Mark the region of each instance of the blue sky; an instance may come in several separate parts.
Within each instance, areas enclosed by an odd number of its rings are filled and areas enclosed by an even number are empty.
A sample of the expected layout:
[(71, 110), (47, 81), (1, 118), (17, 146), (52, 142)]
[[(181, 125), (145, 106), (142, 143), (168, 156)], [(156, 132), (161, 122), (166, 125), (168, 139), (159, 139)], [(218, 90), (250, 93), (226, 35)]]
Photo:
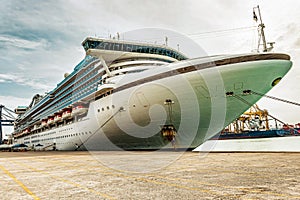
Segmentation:
[[(74, 66), (83, 59), (84, 53), (81, 43), (87, 36), (93, 36), (106, 37), (110, 34), (114, 35), (118, 32), (122, 33), (138, 29), (149, 28), (157, 28), (168, 29), (186, 35), (192, 39), (209, 54), (237, 53), (250, 52), (255, 46), (257, 37), (255, 28), (238, 29), (240, 28), (257, 26), (252, 19), (252, 8), (259, 4), (261, 8), (264, 21), (266, 25), (266, 34), (268, 41), (275, 41), (275, 51), (291, 54), (295, 66), (279, 85), (268, 94), (295, 101), (300, 102), (300, 85), (298, 81), (300, 77), (299, 63), (300, 40), (299, 36), (300, 28), (300, 2), (296, 0), (281, 1), (277, 0), (251, 1), (227, 0), (203, 0), (199, 1), (189, 0), (167, 0), (163, 1), (157, 0), (148, 1), (128, 0), (119, 1), (115, 0), (89, 0), (85, 1), (73, 0), (53, 0), (45, 1), (23, 0), (14, 0), (8, 1), (0, 0), (0, 104), (6, 105), (12, 109), (19, 105), (27, 105), (36, 92), (42, 94), (53, 89), (63, 78), (65, 72), (72, 72)], [(267, 100), (263, 100), (258, 103), (263, 108), (268, 109), (272, 114), (285, 121), (294, 123), (300, 121), (299, 108)], [(236, 31), (214, 31), (236, 29)], [(170, 42), (176, 38), (169, 37)]]

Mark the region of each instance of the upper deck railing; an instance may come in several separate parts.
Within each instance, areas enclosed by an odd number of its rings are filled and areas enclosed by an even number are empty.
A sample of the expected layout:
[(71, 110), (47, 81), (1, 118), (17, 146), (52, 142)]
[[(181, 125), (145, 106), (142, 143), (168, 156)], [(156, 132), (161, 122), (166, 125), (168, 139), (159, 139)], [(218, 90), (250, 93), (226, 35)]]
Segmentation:
[(183, 60), (187, 59), (187, 57), (181, 53), (167, 46), (150, 44), (140, 43), (130, 42), (118, 40), (111, 40), (95, 38), (87, 37), (82, 43), (82, 45), (86, 51), (89, 49), (97, 49), (115, 51), (129, 52), (133, 52), (149, 54), (154, 54), (166, 56), (179, 60)]

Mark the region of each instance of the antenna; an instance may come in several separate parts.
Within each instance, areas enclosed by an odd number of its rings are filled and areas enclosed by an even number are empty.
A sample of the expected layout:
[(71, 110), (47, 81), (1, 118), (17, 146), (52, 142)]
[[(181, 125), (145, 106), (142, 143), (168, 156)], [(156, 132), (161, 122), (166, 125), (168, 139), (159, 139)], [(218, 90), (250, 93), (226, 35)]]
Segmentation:
[[(266, 40), (264, 30), (265, 26), (262, 20), (260, 9), (258, 4), (256, 8), (255, 6), (253, 9), (253, 18), (257, 23), (258, 19), (258, 18), (256, 14), (256, 10), (258, 12), (260, 24), (258, 26), (258, 35), (259, 33), (258, 46), (257, 50), (259, 53), (259, 48), (262, 44), (263, 48), (263, 52), (268, 52), (272, 50), (274, 46), (275, 42), (273, 42), (267, 43)], [(267, 47), (267, 45), (268, 44), (271, 46)], [(262, 39), (262, 43), (261, 45), (261, 41)]]

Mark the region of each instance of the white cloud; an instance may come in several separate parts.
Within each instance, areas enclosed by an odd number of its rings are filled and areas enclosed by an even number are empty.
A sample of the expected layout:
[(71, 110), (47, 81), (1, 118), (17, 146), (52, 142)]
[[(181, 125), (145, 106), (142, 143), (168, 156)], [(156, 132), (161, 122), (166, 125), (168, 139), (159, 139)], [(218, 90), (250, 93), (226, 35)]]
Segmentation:
[(20, 48), (33, 49), (44, 47), (48, 44), (47, 43), (46, 40), (43, 39), (39, 41), (34, 41), (22, 39), (16, 37), (4, 35), (0, 35), (0, 43), (3, 42), (7, 43), (6, 46), (9, 45)]
[(28, 77), (24, 74), (25, 75), (9, 74), (0, 74), (0, 82), (4, 83), (5, 82), (13, 82), (20, 85), (30, 86), (31, 88), (41, 90), (48, 90), (52, 89), (51, 86), (47, 85), (48, 84), (43, 84), (40, 79), (33, 79), (32, 77)]
[(5, 105), (5, 107), (10, 108), (8, 109), (14, 110), (18, 105), (25, 106), (30, 104), (31, 100), (31, 99), (15, 97), (13, 96), (0, 96), (0, 104)]
[(0, 80), (1, 78), (2, 82), (6, 82), (13, 81), (18, 78), (17, 77), (17, 76), (10, 74), (0, 74)]

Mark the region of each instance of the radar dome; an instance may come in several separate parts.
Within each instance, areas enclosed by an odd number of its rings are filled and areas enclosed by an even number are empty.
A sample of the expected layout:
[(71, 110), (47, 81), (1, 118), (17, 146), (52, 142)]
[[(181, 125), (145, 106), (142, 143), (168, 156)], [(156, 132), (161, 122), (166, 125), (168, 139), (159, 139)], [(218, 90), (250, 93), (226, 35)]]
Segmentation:
[(70, 74), (69, 73), (65, 73), (64, 76), (64, 78), (68, 77)]

